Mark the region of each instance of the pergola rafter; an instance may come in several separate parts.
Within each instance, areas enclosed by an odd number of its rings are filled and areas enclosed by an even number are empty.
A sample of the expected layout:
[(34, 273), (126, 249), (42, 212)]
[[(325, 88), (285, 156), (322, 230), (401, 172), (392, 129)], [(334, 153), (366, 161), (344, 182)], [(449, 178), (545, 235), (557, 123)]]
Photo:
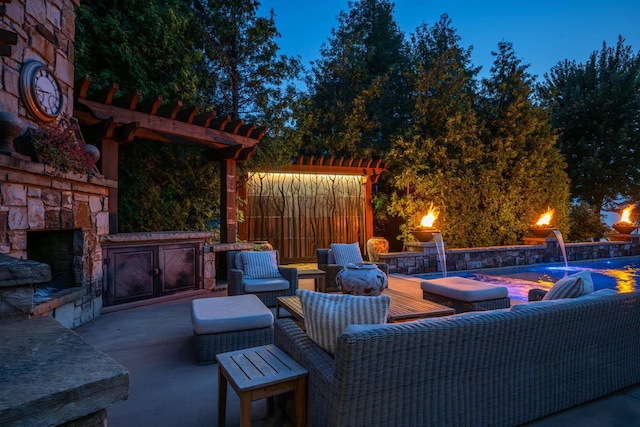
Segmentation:
[[(211, 161), (219, 161), (221, 165), (221, 242), (235, 242), (237, 233), (236, 198), (236, 162), (249, 160), (268, 128), (247, 123), (240, 119), (234, 119), (230, 116), (219, 116), (216, 111), (203, 111), (199, 106), (184, 106), (181, 100), (164, 104), (161, 95), (143, 100), (141, 91), (135, 90), (116, 98), (120, 85), (112, 83), (89, 98), (90, 76), (85, 76), (75, 83), (74, 115), (79, 121), (85, 140), (101, 148), (101, 170), (106, 178), (117, 181), (119, 145), (132, 142), (136, 138), (160, 142), (197, 146), (207, 150), (207, 158)], [(118, 205), (117, 188), (109, 194), (110, 232), (117, 233), (117, 209)]]

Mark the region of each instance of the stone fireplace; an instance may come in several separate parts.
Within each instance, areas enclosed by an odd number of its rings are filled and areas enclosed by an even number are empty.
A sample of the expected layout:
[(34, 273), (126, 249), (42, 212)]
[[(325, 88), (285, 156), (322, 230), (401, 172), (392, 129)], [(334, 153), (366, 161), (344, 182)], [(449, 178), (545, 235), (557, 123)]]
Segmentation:
[[(27, 259), (37, 261), (49, 265), (52, 273), (52, 280), (39, 285), (40, 288), (45, 288), (49, 289), (53, 292), (73, 287), (77, 284), (81, 286), (82, 276), (82, 265), (81, 256), (78, 262), (75, 262), (74, 241), (76, 238), (81, 241), (82, 237), (82, 230), (56, 230), (52, 231), (35, 231), (27, 232)], [(75, 270), (75, 266), (81, 267)]]
[(103, 284), (103, 256), (99, 238), (108, 234), (108, 190), (116, 187), (116, 183), (98, 176), (83, 176), (75, 174), (57, 174), (45, 165), (14, 157), (0, 155), (0, 253), (19, 259), (36, 261), (51, 266), (52, 281), (36, 284), (31, 318), (51, 315), (68, 328), (73, 328), (99, 315), (102, 306)]

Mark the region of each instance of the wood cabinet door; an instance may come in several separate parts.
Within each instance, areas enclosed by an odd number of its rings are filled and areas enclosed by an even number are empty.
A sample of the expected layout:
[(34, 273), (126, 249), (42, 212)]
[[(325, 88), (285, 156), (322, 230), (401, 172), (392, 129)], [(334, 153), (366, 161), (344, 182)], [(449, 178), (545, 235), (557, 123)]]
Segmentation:
[(161, 296), (179, 291), (194, 289), (199, 289), (201, 285), (200, 260), (202, 249), (202, 243), (174, 243), (176, 244), (117, 247), (111, 247), (105, 250), (106, 301), (105, 305), (113, 305)]
[(178, 245), (163, 246), (159, 248), (159, 258), (160, 274), (158, 278), (160, 282), (160, 293), (165, 294), (182, 290), (195, 289), (199, 288), (199, 280), (200, 276), (199, 272), (200, 264), (199, 262), (200, 244), (182, 244)]
[(139, 247), (135, 248), (124, 248), (112, 249), (108, 251), (107, 260), (107, 305), (111, 305), (133, 301), (152, 297), (157, 295), (156, 283), (154, 272), (156, 264), (156, 255), (157, 251), (155, 247)]

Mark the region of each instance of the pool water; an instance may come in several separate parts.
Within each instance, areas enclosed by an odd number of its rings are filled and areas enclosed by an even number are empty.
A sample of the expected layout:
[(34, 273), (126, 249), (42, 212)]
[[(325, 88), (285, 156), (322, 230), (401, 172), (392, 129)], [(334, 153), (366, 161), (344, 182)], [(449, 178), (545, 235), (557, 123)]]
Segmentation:
[[(454, 276), (463, 277), (488, 283), (497, 284), (508, 288), (510, 298), (522, 301), (527, 301), (528, 291), (533, 288), (549, 289), (556, 281), (568, 275), (584, 270), (590, 271), (594, 284), (594, 290), (607, 288), (614, 289), (620, 292), (629, 292), (640, 288), (638, 284), (640, 280), (640, 258), (634, 257), (571, 263), (566, 268), (564, 264), (542, 264), (518, 267), (488, 269), (465, 272), (450, 272), (447, 276)], [(441, 278), (443, 274), (425, 274), (417, 276), (426, 279)]]

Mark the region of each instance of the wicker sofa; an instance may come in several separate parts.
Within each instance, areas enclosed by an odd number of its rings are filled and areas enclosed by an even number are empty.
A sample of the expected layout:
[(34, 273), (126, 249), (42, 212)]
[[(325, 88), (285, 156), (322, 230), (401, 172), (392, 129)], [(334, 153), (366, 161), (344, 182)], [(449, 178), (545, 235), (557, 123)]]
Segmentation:
[(278, 319), (275, 325), (274, 343), (309, 370), (307, 408), (308, 426), (513, 426), (529, 422), (640, 382), (640, 291), (630, 293), (588, 296), (567, 300), (521, 304), (518, 308), (466, 313), (453, 316), (387, 325), (352, 325), (339, 336), (334, 359), (317, 345), (291, 319)]

